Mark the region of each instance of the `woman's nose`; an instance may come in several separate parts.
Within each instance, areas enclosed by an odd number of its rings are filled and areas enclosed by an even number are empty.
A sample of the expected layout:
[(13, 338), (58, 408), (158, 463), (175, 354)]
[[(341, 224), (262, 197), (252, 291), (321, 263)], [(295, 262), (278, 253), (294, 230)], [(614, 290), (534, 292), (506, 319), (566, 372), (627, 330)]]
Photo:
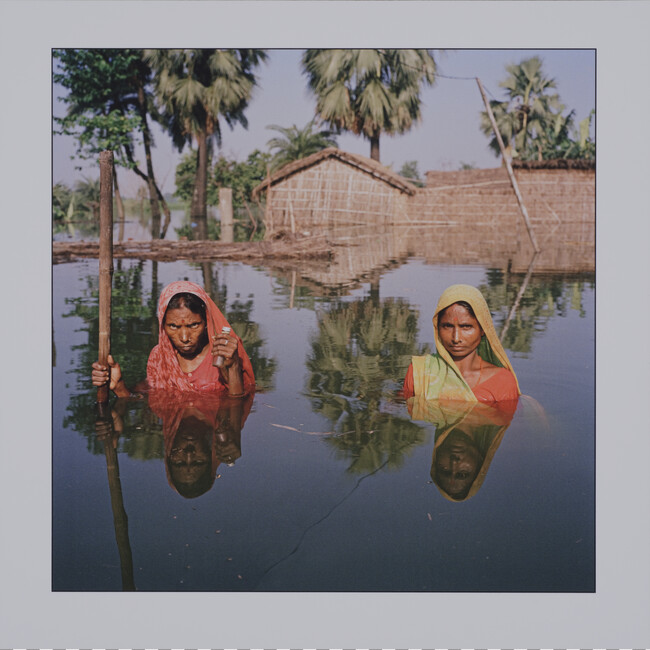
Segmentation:
[(460, 329), (455, 327), (452, 332), (452, 338), (454, 342), (456, 342), (460, 341)]
[(180, 331), (180, 339), (183, 341), (188, 341), (189, 339), (189, 330), (185, 328), (181, 328)]

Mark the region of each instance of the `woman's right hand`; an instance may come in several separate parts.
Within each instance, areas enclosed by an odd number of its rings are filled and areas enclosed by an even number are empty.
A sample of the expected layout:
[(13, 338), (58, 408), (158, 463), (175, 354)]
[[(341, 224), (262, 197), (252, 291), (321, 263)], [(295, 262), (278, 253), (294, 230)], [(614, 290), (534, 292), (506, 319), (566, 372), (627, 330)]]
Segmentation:
[(102, 365), (98, 361), (92, 364), (92, 371), (91, 376), (93, 385), (99, 387), (104, 385), (110, 380), (109, 388), (114, 391), (117, 385), (122, 378), (122, 375), (120, 365), (115, 361), (111, 355), (107, 356), (108, 366)]

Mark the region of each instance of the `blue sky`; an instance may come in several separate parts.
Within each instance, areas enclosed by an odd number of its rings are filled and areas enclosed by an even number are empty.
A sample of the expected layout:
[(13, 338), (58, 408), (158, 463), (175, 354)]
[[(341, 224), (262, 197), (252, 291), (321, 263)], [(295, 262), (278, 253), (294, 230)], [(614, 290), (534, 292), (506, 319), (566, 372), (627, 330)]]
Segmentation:
[[(556, 91), (568, 110), (575, 110), (576, 122), (586, 117), (595, 106), (596, 52), (592, 49), (548, 49), (544, 50), (490, 49), (455, 49), (434, 52), (440, 76), (433, 87), (424, 88), (422, 94), (422, 121), (406, 135), (381, 137), (381, 162), (398, 171), (405, 161), (417, 160), (420, 173), (433, 169), (458, 169), (462, 162), (479, 167), (494, 167), (500, 163), (487, 147), (488, 140), (479, 129), (479, 115), (484, 106), (474, 77), (479, 77), (487, 92), (496, 99), (505, 98), (499, 84), (507, 75), (505, 66), (537, 55), (543, 60), (545, 74), (556, 81)], [(242, 161), (255, 148), (266, 149), (267, 141), (277, 134), (267, 126), (274, 124), (282, 126), (304, 126), (314, 115), (315, 102), (307, 87), (300, 65), (301, 49), (270, 49), (268, 60), (258, 69), (258, 86), (247, 110), (248, 130), (238, 125), (232, 130), (222, 122), (223, 139), (221, 153)], [(92, 165), (79, 172), (74, 167), (80, 163), (69, 160), (75, 149), (71, 137), (55, 136), (53, 144), (54, 161), (53, 180), (71, 185), (83, 175), (95, 178), (97, 171)], [(173, 191), (174, 171), (180, 155), (172, 146), (168, 136), (156, 129), (154, 159), (155, 172), (165, 191)], [(346, 133), (338, 138), (339, 146), (344, 150), (369, 156), (369, 141)], [(133, 195), (141, 181), (130, 172), (122, 172), (121, 179), (124, 193)], [(54, 115), (62, 115), (66, 107), (55, 102)], [(54, 87), (54, 100), (65, 93), (65, 89)]]

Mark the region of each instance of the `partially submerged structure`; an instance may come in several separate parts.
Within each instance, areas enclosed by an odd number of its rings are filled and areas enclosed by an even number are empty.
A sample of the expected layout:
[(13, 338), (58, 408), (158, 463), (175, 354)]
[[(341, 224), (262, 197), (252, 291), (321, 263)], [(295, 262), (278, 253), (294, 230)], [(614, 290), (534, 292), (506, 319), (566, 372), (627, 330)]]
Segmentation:
[[(329, 148), (287, 165), (256, 187), (252, 196), (258, 200), (266, 194), (265, 220), (268, 233), (284, 229), (294, 231), (317, 226), (356, 225), (474, 225), (483, 224), (513, 226), (521, 221), (521, 212), (505, 168), (426, 172), (426, 186), (421, 188), (371, 159), (334, 148)], [(595, 165), (589, 161), (569, 161), (512, 162), (518, 185), (532, 223), (537, 225), (582, 222), (588, 227), (595, 221)]]
[[(369, 278), (376, 270), (411, 255), (435, 264), (485, 264), (513, 272), (527, 272), (534, 252), (517, 199), (505, 167), (451, 171), (427, 171), (425, 187), (419, 187), (372, 160), (333, 147), (285, 166), (253, 190), (257, 201), (266, 195), (266, 234), (271, 239), (281, 231), (320, 233), (326, 232), (334, 248), (334, 262), (311, 275), (314, 281), (325, 286), (350, 284), (351, 279)], [(595, 267), (595, 164), (588, 161), (513, 162), (514, 174), (536, 238), (542, 250), (535, 260), (536, 272), (591, 272)]]
[(368, 225), (387, 224), (407, 217), (408, 199), (414, 196), (417, 188), (406, 179), (371, 159), (330, 147), (302, 159), (286, 165), (254, 189), (252, 198), (259, 199), (264, 192), (266, 196), (265, 222), (268, 234), (284, 228), (293, 232), (304, 227), (347, 225), (355, 224)]

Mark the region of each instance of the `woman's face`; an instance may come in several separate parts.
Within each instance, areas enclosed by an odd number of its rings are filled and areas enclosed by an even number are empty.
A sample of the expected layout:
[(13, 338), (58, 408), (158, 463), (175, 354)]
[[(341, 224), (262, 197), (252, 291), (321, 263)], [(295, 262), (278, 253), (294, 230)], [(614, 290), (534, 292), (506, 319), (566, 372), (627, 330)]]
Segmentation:
[(455, 499), (464, 498), (468, 492), (479, 471), (482, 461), (480, 454), (472, 438), (457, 428), (449, 435), (438, 449), (434, 463), (434, 480), (445, 492)]
[(165, 318), (163, 328), (170, 340), (173, 347), (177, 350), (179, 354), (187, 358), (192, 358), (202, 351), (206, 344), (208, 343), (206, 322), (201, 315), (194, 313), (184, 306), (176, 309), (168, 309)]
[(464, 306), (454, 303), (443, 311), (438, 318), (438, 333), (444, 347), (454, 360), (463, 359), (474, 351), (480, 343), (483, 331), (477, 320)]

